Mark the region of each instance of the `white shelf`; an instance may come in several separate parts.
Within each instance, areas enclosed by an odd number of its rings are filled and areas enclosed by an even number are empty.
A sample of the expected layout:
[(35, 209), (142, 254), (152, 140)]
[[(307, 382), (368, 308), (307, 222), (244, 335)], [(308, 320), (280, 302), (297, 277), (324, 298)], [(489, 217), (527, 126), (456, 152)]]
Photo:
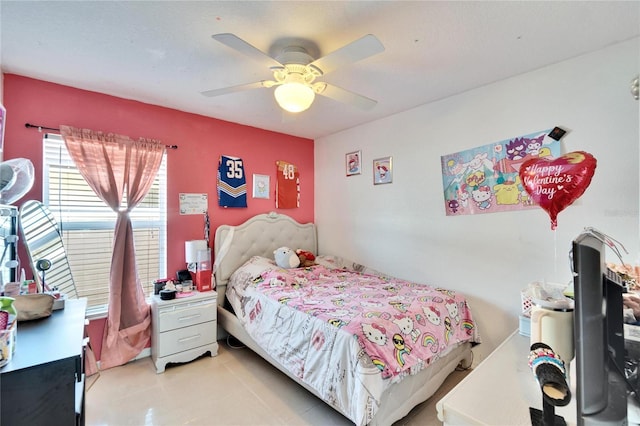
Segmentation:
[[(529, 406), (542, 411), (542, 392), (528, 364), (530, 345), (529, 338), (521, 335), (516, 331), (510, 336), (460, 383), (436, 404), (438, 418), (446, 425), (531, 425)], [(563, 417), (568, 425), (575, 425), (576, 409), (575, 397), (566, 407), (556, 407), (555, 414)], [(571, 386), (572, 392), (575, 396), (575, 386)], [(570, 375), (575, 375), (573, 367)]]

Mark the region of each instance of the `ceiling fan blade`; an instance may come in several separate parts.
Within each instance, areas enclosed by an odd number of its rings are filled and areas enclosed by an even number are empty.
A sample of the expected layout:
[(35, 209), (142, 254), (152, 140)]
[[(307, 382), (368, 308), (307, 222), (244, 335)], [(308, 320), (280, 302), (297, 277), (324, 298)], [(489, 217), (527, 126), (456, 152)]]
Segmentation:
[(310, 65), (319, 69), (324, 74), (332, 71), (340, 67), (356, 62), (386, 50), (381, 42), (371, 33), (361, 38), (334, 51), (312, 62)]
[(364, 110), (370, 110), (377, 105), (377, 101), (339, 87), (325, 83), (321, 83), (321, 86), (315, 86), (314, 89), (318, 94), (332, 99), (341, 102), (357, 107)]
[(283, 65), (260, 50), (233, 34), (229, 33), (213, 34), (212, 37), (213, 39), (247, 56), (256, 61), (261, 63), (268, 68), (275, 67), (282, 67)]
[(267, 87), (271, 87), (266, 80), (257, 82), (239, 85), (205, 91), (201, 92), (201, 94), (207, 97), (213, 97), (227, 94), (241, 91), (259, 88)]

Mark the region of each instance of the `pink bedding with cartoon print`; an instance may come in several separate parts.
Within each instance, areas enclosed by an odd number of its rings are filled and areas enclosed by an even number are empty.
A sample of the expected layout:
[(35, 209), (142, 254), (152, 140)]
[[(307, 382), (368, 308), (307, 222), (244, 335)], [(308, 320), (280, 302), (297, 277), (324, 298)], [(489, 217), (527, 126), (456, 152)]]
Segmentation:
[(451, 349), (465, 342), (479, 343), (480, 339), (469, 307), (464, 297), (452, 291), (397, 279), (377, 273), (366, 274), (352, 270), (334, 269), (330, 262), (307, 268), (281, 269), (268, 259), (253, 258), (231, 276), (227, 289), (227, 297), (246, 330), (259, 345), (295, 375), (318, 391), (326, 401), (338, 408), (357, 424), (367, 424), (375, 414), (382, 393), (390, 384), (400, 380), (406, 375), (418, 373)]
[(398, 279), (364, 274), (358, 272), (327, 268), (321, 265), (305, 268), (268, 270), (254, 284), (266, 296), (293, 309), (304, 312), (330, 324), (356, 337), (359, 344), (381, 372), (383, 378), (399, 375), (429, 364), (434, 355), (450, 346), (469, 341), (476, 341), (476, 331), (471, 312), (463, 296), (452, 291)]

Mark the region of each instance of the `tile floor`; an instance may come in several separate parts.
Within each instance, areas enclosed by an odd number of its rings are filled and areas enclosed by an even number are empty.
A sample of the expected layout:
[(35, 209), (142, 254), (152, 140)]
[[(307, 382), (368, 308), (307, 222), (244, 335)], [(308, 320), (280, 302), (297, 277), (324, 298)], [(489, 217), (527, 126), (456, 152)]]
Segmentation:
[[(120, 367), (110, 369), (88, 379), (85, 410), (87, 426), (198, 425), (204, 426), (249, 425), (306, 425), (311, 426), (352, 425), (348, 420), (248, 349), (234, 349), (221, 340), (218, 357), (204, 356), (190, 363), (168, 366), (163, 374), (156, 374), (151, 358), (143, 358)], [(441, 425), (437, 418), (435, 404), (442, 397), (469, 372), (454, 372), (432, 398), (412, 410), (407, 417), (394, 424), (412, 426)]]

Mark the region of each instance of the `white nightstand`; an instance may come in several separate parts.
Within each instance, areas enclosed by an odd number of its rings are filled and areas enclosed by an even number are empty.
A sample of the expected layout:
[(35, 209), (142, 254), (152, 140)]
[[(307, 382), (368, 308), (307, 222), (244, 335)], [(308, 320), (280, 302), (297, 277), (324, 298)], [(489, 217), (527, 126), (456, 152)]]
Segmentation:
[(170, 300), (161, 300), (158, 295), (154, 295), (151, 300), (152, 322), (152, 337), (151, 354), (158, 373), (164, 372), (166, 364), (172, 362), (188, 362), (209, 351), (212, 357), (217, 355), (218, 345), (216, 340), (217, 324), (217, 293), (213, 291), (207, 292), (194, 292), (192, 296)]

